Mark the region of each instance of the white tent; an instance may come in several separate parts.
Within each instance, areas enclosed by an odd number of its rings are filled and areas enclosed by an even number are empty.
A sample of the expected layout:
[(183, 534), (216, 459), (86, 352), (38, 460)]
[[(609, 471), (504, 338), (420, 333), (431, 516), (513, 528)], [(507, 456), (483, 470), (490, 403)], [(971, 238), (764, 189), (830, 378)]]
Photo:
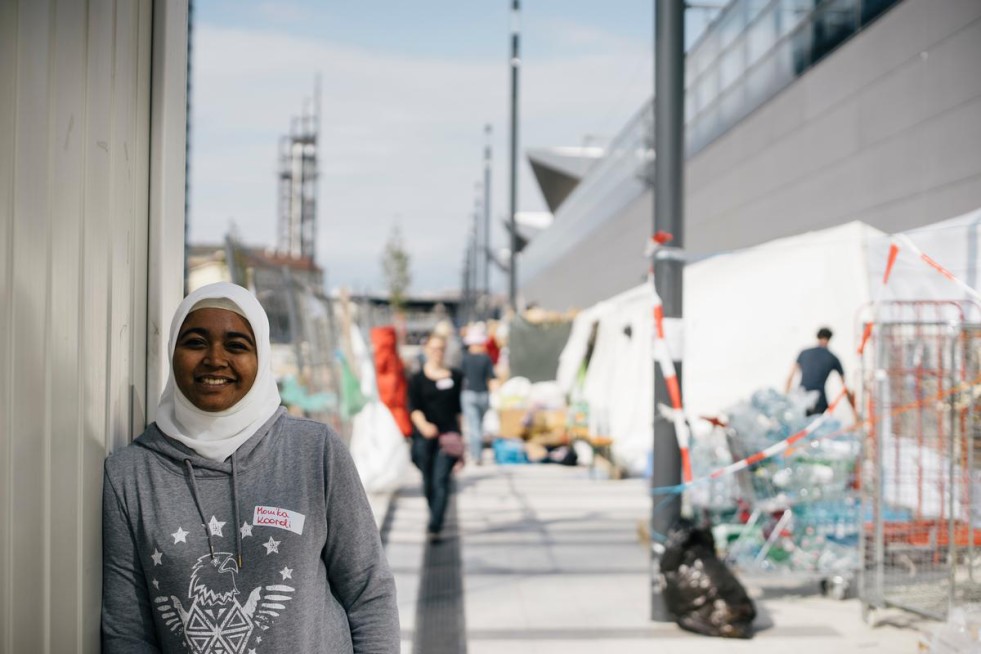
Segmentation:
[[(861, 222), (777, 240), (690, 264), (685, 268), (683, 389), (686, 410), (691, 418), (718, 414), (762, 387), (783, 388), (799, 350), (813, 345), (818, 328), (826, 325), (835, 333), (830, 346), (842, 361), (849, 388), (860, 389), (860, 360), (856, 352), (864, 320), (881, 281), (891, 237)], [(651, 439), (653, 373), (651, 360), (652, 296), (646, 283), (586, 309), (577, 316), (559, 367), (558, 380), (565, 392), (572, 392), (593, 325), (598, 323), (597, 341), (583, 390), (591, 409), (591, 430), (613, 437), (616, 461), (636, 472), (646, 465)], [(905, 233), (918, 247), (975, 288), (981, 276), (977, 256), (981, 249), (981, 210)], [(906, 250), (898, 258), (883, 299), (963, 299), (966, 294)], [(854, 416), (844, 402), (835, 415), (848, 424)], [(836, 395), (841, 384), (834, 374), (828, 384), (828, 395)]]
[(615, 458), (635, 475), (643, 472), (651, 446), (653, 368), (651, 364), (653, 330), (652, 319), (653, 299), (648, 286), (641, 286), (621, 294), (606, 302), (598, 318), (599, 324), (594, 351), (585, 379), (583, 391), (590, 408), (590, 432), (596, 434), (607, 435), (614, 438)]
[[(799, 350), (815, 345), (818, 328), (828, 326), (834, 334), (829, 347), (841, 359), (850, 388), (859, 388), (859, 360), (856, 352), (861, 333), (860, 312), (870, 300), (866, 243), (883, 234), (864, 223), (855, 222), (836, 227), (772, 241), (755, 247), (721, 255), (687, 266), (685, 274), (685, 342), (683, 383), (686, 409), (692, 417), (717, 414), (762, 387), (774, 387), (782, 390)], [(834, 374), (828, 384), (828, 394), (837, 393), (841, 385)], [(847, 421), (851, 418), (850, 407), (840, 406), (837, 416)]]
[[(601, 302), (579, 313), (574, 320), (568, 341), (560, 357), (556, 380), (563, 391), (574, 396), (579, 395), (588, 402), (590, 408), (589, 425), (592, 434), (609, 436), (615, 440), (615, 457), (634, 474), (643, 473), (651, 446), (653, 368), (652, 363), (652, 318), (653, 300), (649, 287), (643, 285)], [(597, 333), (591, 360), (582, 385), (578, 384), (578, 376), (594, 326)]]

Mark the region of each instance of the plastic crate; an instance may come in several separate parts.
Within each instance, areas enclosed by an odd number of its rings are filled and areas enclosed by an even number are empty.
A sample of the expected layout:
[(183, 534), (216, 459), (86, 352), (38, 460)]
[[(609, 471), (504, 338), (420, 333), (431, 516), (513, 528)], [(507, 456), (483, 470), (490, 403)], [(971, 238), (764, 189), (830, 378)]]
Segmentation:
[(493, 450), (496, 463), (503, 465), (526, 464), (528, 460), (524, 447), (524, 443), (521, 439), (501, 438), (496, 438), (493, 443)]

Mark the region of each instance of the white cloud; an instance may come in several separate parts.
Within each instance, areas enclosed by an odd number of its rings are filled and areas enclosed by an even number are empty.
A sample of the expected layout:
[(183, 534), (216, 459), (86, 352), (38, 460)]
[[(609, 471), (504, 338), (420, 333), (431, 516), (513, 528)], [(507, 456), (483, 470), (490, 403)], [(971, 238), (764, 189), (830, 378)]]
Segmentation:
[[(507, 211), (509, 76), (506, 60), (466, 61), (400, 56), (294, 37), (281, 32), (222, 28), (204, 24), (195, 28), (192, 110), (191, 231), (194, 241), (219, 240), (233, 218), (245, 240), (263, 245), (273, 242), (276, 225), (276, 144), (311, 92), (315, 72), (323, 74), (322, 169), (318, 258), (328, 268), (331, 284), (381, 288), (380, 254), (391, 225), (398, 219), (413, 261), (414, 290), (422, 291), (457, 287), (473, 204), (474, 182), (482, 178), (483, 123), (494, 124), (493, 228), (498, 242), (505, 241), (498, 221)], [(585, 134), (617, 129), (650, 92), (650, 65), (644, 44), (627, 42), (573, 26), (556, 25), (555, 30), (574, 30), (569, 38), (589, 40), (592, 45), (582, 53), (543, 60), (525, 59), (522, 73), (520, 140), (523, 146), (579, 144)], [(523, 163), (519, 183), (520, 209), (543, 208), (530, 169)]]

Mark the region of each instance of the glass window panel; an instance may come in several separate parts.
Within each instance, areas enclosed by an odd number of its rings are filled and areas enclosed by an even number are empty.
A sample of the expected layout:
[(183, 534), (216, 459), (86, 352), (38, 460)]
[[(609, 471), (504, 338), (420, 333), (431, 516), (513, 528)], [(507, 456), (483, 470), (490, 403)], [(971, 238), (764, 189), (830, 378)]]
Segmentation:
[(743, 47), (744, 42), (739, 40), (731, 49), (726, 51), (723, 55), (720, 61), (720, 88), (724, 90), (736, 81), (743, 72), (745, 65), (745, 55)]
[(745, 79), (746, 92), (746, 102), (750, 109), (756, 108), (771, 97), (775, 91), (779, 89), (777, 77), (777, 61), (771, 54), (758, 62), (756, 66), (749, 70)]
[(686, 152), (687, 156), (691, 156), (696, 153), (704, 146), (705, 142), (703, 135), (705, 121), (700, 117), (687, 127), (686, 132)]
[(704, 51), (699, 49), (689, 53), (686, 57), (686, 83), (690, 84), (696, 80), (701, 74), (705, 67), (706, 55)]
[(699, 111), (703, 110), (715, 102), (719, 92), (719, 72), (718, 68), (714, 68), (705, 75), (699, 85)]
[(757, 61), (774, 47), (777, 37), (776, 12), (769, 11), (758, 17), (757, 21), (750, 27), (747, 36), (747, 58), (750, 65)]
[(745, 0), (745, 4), (747, 5), (746, 12), (746, 19), (749, 24), (765, 9), (772, 4), (772, 0)]
[(779, 37), (790, 33), (798, 27), (813, 11), (818, 3), (818, 0), (779, 0), (778, 19)]
[(699, 75), (711, 68), (718, 53), (719, 47), (719, 35), (714, 30), (706, 34), (695, 53), (697, 60), (697, 68)]
[(877, 17), (898, 2), (898, 0), (862, 0), (861, 5), (861, 13), (860, 20), (862, 25), (866, 24)]
[(737, 0), (725, 10), (718, 26), (718, 32), (720, 36), (720, 46), (723, 50), (736, 40), (745, 29), (746, 23), (745, 3)]
[(794, 64), (794, 50), (792, 41), (785, 40), (778, 43), (770, 56), (773, 60), (774, 88), (779, 89), (783, 88), (789, 84), (795, 77)]
[(721, 130), (719, 126), (719, 116), (718, 105), (711, 107), (701, 118), (700, 123), (700, 138), (702, 142), (699, 148), (704, 147), (704, 145), (711, 142)]
[(721, 97), (720, 106), (719, 126), (723, 132), (732, 126), (744, 115), (745, 103), (745, 85), (739, 84), (730, 89)]
[(857, 30), (858, 24), (858, 10), (859, 0), (827, 0), (823, 6), (814, 14), (811, 25), (813, 32), (813, 41), (811, 59), (812, 64), (820, 60)]
[(813, 25), (809, 20), (797, 26), (797, 27), (788, 39), (791, 46), (792, 67), (795, 76), (799, 75), (809, 68), (812, 62), (813, 39), (814, 33)]

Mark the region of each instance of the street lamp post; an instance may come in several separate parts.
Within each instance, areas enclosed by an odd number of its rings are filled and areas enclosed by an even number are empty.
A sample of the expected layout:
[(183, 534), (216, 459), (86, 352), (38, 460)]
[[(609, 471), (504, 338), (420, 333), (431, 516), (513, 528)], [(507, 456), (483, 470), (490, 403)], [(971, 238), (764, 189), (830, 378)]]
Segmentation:
[(520, 62), (519, 53), (519, 32), (520, 4), (519, 0), (512, 0), (512, 19), (511, 28), (512, 44), (510, 64), (511, 74), (511, 111), (510, 126), (511, 130), (510, 149), (510, 205), (509, 209), (510, 241), (509, 294), (509, 305), (513, 311), (517, 311), (517, 271), (516, 260), (518, 245), (518, 238), (516, 224), (517, 180), (518, 118), (517, 112), (518, 102), (518, 86)]
[(484, 166), (484, 202), (483, 229), (484, 233), (483, 244), (483, 290), (486, 304), (484, 318), (490, 318), (491, 309), (490, 296), (491, 242), (490, 244), (491, 196), (492, 138), (492, 128), (490, 124), (486, 124), (484, 129), (485, 133)]
[[(671, 233), (670, 247), (656, 248), (653, 263), (656, 291), (662, 300), (665, 323), (673, 323), (667, 335), (679, 333), (682, 315), (684, 219), (683, 206), (684, 138), (684, 0), (655, 0), (655, 65), (654, 140), (655, 158), (653, 231)], [(681, 460), (677, 437), (672, 420), (658, 415), (656, 396), (654, 406), (652, 487), (657, 488), (678, 485), (681, 480)], [(652, 534), (666, 534), (680, 517), (681, 499), (679, 495), (666, 496), (654, 495), (651, 519)], [(660, 573), (660, 556), (664, 548), (652, 538), (651, 567), (651, 616), (654, 621), (666, 622), (674, 620), (664, 603)], [(682, 378), (681, 353), (678, 343), (667, 341), (675, 363), (678, 386)], [(654, 396), (666, 386), (659, 366), (655, 365)]]

